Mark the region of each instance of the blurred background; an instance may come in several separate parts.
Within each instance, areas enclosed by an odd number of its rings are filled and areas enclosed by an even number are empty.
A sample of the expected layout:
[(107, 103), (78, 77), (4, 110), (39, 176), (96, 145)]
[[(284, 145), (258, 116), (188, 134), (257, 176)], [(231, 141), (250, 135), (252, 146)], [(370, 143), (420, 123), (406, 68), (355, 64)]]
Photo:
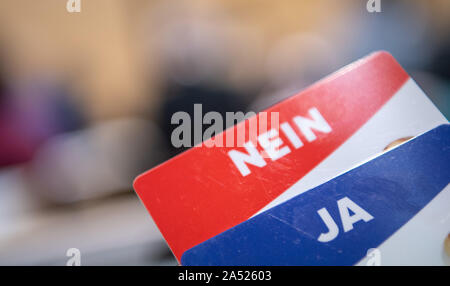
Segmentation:
[(81, 0), (81, 13), (67, 13), (65, 0), (0, 0), (0, 265), (65, 265), (67, 248), (80, 248), (82, 265), (173, 265), (177, 264), (152, 220), (132, 189), (132, 180), (141, 173), (184, 150), (170, 147), (170, 134), (174, 127), (170, 123), (171, 114), (178, 111), (193, 112), (193, 103), (203, 103), (203, 112), (259, 111), (295, 93), (337, 69), (380, 48), (389, 51), (413, 77), (448, 119), (450, 114), (450, 0), (403, 1), (381, 0), (382, 13), (368, 13), (365, 0), (268, 1), (206, 0)]

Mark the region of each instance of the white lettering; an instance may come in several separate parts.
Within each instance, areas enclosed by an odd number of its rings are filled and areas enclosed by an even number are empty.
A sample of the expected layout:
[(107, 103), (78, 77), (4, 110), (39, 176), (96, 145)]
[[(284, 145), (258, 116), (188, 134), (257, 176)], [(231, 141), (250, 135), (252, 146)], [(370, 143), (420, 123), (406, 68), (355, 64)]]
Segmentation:
[(306, 138), (310, 142), (316, 140), (316, 136), (313, 132), (312, 129), (325, 133), (331, 132), (331, 128), (316, 108), (312, 108), (308, 111), (313, 120), (299, 116), (294, 117), (294, 121), (302, 133)]
[(283, 146), (283, 142), (278, 136), (278, 131), (274, 129), (269, 130), (269, 131), (258, 136), (258, 141), (260, 145), (264, 148), (266, 154), (274, 161), (284, 156), (289, 153), (290, 153), (290, 149), (286, 146), (282, 148), (278, 149), (282, 144)]
[(260, 155), (258, 151), (251, 141), (244, 144), (244, 146), (248, 153), (247, 154), (234, 150), (229, 151), (228, 154), (242, 175), (242, 176), (246, 176), (251, 173), (246, 163), (251, 164), (258, 167), (262, 167), (266, 165), (264, 158)]

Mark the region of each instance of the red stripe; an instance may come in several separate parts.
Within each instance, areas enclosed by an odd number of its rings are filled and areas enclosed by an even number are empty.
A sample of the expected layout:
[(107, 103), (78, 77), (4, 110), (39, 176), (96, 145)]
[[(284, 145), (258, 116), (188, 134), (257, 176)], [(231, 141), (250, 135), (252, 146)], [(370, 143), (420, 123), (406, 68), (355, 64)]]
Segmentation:
[[(244, 148), (208, 147), (194, 148), (139, 176), (134, 183), (134, 188), (150, 213), (178, 260), (186, 250), (246, 220), (286, 190), (310, 171), (340, 146), (379, 110), (409, 78), (407, 74), (389, 54), (380, 51), (343, 69), (319, 82), (302, 92), (270, 108), (267, 112), (280, 112), (280, 123), (288, 121), (294, 129), (298, 131), (292, 121), (293, 117), (297, 115), (309, 117), (308, 110), (313, 107), (317, 108), (334, 131), (328, 134), (316, 132), (317, 140), (309, 143), (297, 132), (304, 143), (303, 147), (295, 149), (288, 144), (288, 140), (281, 134), (284, 145), (290, 146), (292, 152), (274, 162), (266, 158), (267, 165), (261, 168), (250, 165), (251, 174), (243, 177), (226, 153), (233, 149), (246, 152)], [(235, 128), (248, 128), (248, 120), (223, 133), (235, 132)]]

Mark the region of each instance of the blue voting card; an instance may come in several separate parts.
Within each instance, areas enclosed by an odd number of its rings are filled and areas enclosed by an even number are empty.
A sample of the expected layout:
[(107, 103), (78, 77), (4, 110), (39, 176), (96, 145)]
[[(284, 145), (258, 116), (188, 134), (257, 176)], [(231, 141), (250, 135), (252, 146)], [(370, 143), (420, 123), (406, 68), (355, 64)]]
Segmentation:
[[(450, 124), (445, 124), (429, 131), (321, 185), (295, 197), (284, 203), (266, 211), (186, 251), (181, 258), (182, 265), (190, 266), (201, 265), (354, 265), (365, 257), (369, 249), (376, 248), (389, 239), (404, 226), (410, 224), (433, 199), (439, 199), (441, 207), (450, 216), (450, 195), (436, 197), (445, 190), (449, 194), (450, 170)], [(407, 234), (411, 237), (425, 235), (425, 231)], [(448, 219), (444, 227), (448, 227)]]

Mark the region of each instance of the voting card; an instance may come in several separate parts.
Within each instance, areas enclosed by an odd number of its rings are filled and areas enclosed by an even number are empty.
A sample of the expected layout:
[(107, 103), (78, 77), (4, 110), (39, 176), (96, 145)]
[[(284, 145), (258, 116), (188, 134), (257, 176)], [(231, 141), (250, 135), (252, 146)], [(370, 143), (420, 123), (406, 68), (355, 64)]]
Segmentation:
[[(135, 190), (149, 212), (178, 260), (185, 251), (247, 220), (259, 212), (267, 210), (327, 181), (355, 165), (376, 155), (393, 142), (406, 139), (448, 122), (392, 56), (384, 52), (377, 52), (338, 71), (301, 92), (246, 120), (139, 176), (134, 183)], [(267, 122), (265, 131), (258, 129), (256, 134), (251, 132), (255, 122)], [(226, 141), (226, 146), (218, 147), (210, 143)], [(241, 133), (247, 134), (243, 142), (238, 142)], [(233, 144), (227, 144), (230, 137)]]

